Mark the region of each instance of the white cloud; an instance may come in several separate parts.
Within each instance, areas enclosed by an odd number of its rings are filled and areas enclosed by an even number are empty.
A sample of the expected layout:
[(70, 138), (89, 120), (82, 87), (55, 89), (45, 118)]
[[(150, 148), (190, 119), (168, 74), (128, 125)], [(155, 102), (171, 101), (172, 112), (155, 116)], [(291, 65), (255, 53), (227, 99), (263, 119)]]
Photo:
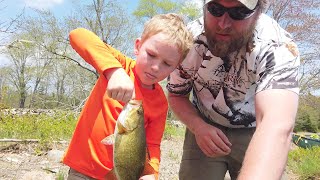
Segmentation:
[(26, 6), (29, 7), (39, 9), (48, 9), (56, 5), (62, 4), (64, 0), (23, 0)]

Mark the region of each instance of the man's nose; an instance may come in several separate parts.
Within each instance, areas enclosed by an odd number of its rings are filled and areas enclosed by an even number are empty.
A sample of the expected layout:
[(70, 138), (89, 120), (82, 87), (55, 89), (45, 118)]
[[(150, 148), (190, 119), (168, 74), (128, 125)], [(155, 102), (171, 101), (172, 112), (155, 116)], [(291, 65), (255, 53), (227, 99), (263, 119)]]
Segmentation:
[(222, 16), (218, 18), (218, 25), (223, 31), (223, 29), (227, 29), (227, 28), (231, 27), (232, 20), (228, 13), (226, 11)]

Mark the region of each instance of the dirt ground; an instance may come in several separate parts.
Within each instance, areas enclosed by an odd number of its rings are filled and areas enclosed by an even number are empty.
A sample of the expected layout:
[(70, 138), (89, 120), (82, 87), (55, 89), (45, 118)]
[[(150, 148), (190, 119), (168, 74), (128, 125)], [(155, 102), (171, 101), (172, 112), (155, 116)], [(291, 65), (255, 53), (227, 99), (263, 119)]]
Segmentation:
[[(61, 180), (65, 179), (68, 171), (68, 167), (59, 162), (61, 154), (67, 147), (68, 143), (58, 143), (52, 146), (52, 150), (47, 152), (37, 151), (37, 143), (26, 143), (28, 144), (15, 143), (5, 144), (0, 142), (0, 180)], [(178, 180), (179, 163), (180, 163), (182, 152), (183, 138), (171, 138), (162, 141), (161, 147), (162, 153), (159, 180)], [(290, 175), (285, 179), (297, 179)], [(229, 179), (228, 174), (225, 179), (225, 180)]]
[[(0, 180), (43, 180), (66, 179), (66, 175), (68, 171), (68, 167), (59, 162), (59, 159), (57, 159), (56, 155), (48, 154), (52, 151), (40, 153), (36, 151), (37, 148), (35, 143), (22, 144), (20, 143), (6, 143), (4, 146), (3, 142), (0, 146)], [(160, 169), (161, 173), (160, 176), (160, 180), (178, 180), (178, 172), (182, 151), (182, 147), (183, 139), (173, 138), (169, 140), (164, 140), (161, 147), (162, 151), (162, 162)], [(55, 145), (53, 145), (53, 151), (62, 153), (66, 148), (68, 144), (66, 143), (58, 143)]]

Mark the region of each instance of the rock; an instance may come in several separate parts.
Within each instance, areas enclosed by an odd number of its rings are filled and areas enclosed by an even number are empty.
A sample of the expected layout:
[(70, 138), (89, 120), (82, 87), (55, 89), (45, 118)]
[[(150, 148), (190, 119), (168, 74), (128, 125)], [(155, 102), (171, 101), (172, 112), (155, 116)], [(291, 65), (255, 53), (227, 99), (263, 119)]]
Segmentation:
[(21, 164), (23, 160), (23, 157), (19, 155), (15, 154), (8, 154), (7, 156), (3, 158), (4, 161), (15, 164)]
[(38, 179), (45, 180), (55, 180), (55, 179), (54, 175), (44, 172), (38, 171), (30, 171), (32, 172), (28, 172), (24, 174), (21, 178), (21, 180), (40, 180)]
[(61, 162), (62, 158), (64, 154), (64, 151), (58, 150), (51, 150), (47, 153), (47, 157), (50, 161), (57, 162)]

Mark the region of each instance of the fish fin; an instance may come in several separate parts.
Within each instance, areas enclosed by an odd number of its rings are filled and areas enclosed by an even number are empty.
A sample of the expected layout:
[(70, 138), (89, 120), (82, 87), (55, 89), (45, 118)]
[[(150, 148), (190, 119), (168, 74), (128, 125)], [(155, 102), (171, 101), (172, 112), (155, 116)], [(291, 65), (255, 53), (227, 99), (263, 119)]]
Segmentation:
[(118, 121), (116, 126), (118, 134), (122, 134), (127, 132), (127, 130), (125, 126), (120, 122), (119, 123)]
[(115, 142), (115, 134), (112, 134), (106, 137), (102, 140), (101, 141), (102, 144), (109, 145), (113, 145)]

